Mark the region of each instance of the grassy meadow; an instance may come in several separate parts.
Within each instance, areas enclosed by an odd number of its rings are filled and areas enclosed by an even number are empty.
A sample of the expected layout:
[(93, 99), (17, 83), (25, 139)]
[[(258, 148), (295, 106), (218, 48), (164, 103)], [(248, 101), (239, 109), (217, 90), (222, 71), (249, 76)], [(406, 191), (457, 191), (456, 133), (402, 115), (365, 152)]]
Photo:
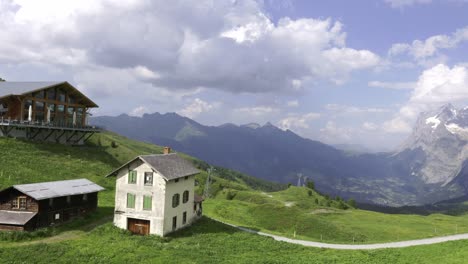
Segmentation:
[[(125, 231), (113, 227), (112, 221), (115, 178), (103, 178), (109, 171), (137, 155), (162, 152), (162, 147), (130, 140), (111, 133), (104, 133), (92, 137), (88, 145), (75, 147), (52, 144), (36, 143), (0, 137), (0, 188), (23, 183), (79, 178), (87, 178), (107, 188), (99, 196), (99, 207), (97, 212), (85, 218), (57, 227), (44, 229), (29, 233), (0, 232), (0, 263), (174, 263), (183, 261), (187, 263), (464, 263), (468, 256), (468, 241), (451, 242), (435, 245), (398, 249), (363, 251), (346, 251), (309, 248), (275, 241), (269, 238), (243, 232), (213, 221), (206, 217), (191, 227), (176, 233), (167, 238), (134, 236)], [(211, 198), (204, 202), (204, 212), (208, 217), (272, 233), (303, 239), (339, 243), (367, 243), (405, 240), (468, 232), (468, 216), (451, 216), (436, 214), (428, 216), (408, 215), (390, 215), (351, 208), (345, 201), (330, 198), (305, 187), (289, 187), (263, 181), (223, 168), (216, 168), (211, 187)], [(201, 193), (207, 177), (205, 170), (197, 177), (197, 192)], [(191, 158), (200, 169), (206, 169), (209, 165), (201, 161)]]

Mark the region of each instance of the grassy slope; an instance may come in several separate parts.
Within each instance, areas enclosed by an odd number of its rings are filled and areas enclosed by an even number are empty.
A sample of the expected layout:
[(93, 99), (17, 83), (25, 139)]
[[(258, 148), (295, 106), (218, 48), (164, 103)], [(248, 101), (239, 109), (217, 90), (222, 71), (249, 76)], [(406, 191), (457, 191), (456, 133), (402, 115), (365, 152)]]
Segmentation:
[(468, 256), (468, 243), (460, 241), (434, 245), (392, 250), (358, 251), (345, 251), (310, 248), (275, 241), (270, 238), (263, 237), (239, 231), (205, 218), (190, 228), (176, 233), (168, 238), (147, 237), (133, 236), (124, 231), (113, 227), (110, 223), (100, 226), (79, 239), (66, 240), (59, 243), (42, 243), (26, 246), (0, 247), (1, 263), (7, 263), (123, 263), (396, 263), (464, 263)]
[[(114, 178), (102, 178), (112, 169), (136, 155), (162, 152), (160, 147), (128, 140), (119, 136), (106, 133), (92, 139), (93, 147), (70, 147), (59, 145), (31, 143), (10, 139), (0, 138), (0, 148), (3, 154), (0, 158), (0, 188), (20, 183), (86, 177), (104, 186), (107, 190), (100, 194), (99, 213), (90, 218), (67, 225), (63, 230), (70, 230), (55, 237), (20, 243), (0, 242), (0, 253), (3, 262), (71, 262), (76, 259), (85, 262), (135, 262), (174, 262), (185, 261), (190, 263), (243, 262), (316, 262), (365, 263), (386, 262), (401, 263), (419, 261), (436, 263), (449, 260), (463, 263), (468, 254), (468, 242), (456, 242), (404, 249), (359, 252), (313, 249), (277, 242), (270, 239), (240, 232), (205, 219), (191, 228), (178, 233), (168, 240), (154, 237), (136, 237), (112, 227), (110, 223), (99, 226), (92, 231), (94, 217), (108, 223), (112, 214), (114, 185)], [(409, 237), (431, 236), (425, 228), (433, 230), (433, 222), (447, 227), (447, 233), (458, 222), (460, 231), (464, 231), (466, 218), (435, 215), (429, 217), (389, 215), (357, 210), (347, 211), (332, 209), (333, 213), (315, 213), (326, 204), (325, 198), (314, 193), (310, 197), (305, 188), (291, 188), (285, 191), (266, 193), (255, 191), (244, 183), (254, 181), (251, 186), (261, 186), (268, 190), (278, 188), (247, 178), (235, 177), (236, 173), (221, 172), (224, 177), (232, 180), (216, 177), (212, 189), (215, 199), (208, 200), (205, 205), (206, 212), (217, 217), (223, 216), (231, 222), (247, 225), (290, 235), (293, 226), (299, 235), (317, 239), (317, 229), (320, 233), (335, 234), (335, 237), (323, 236), (331, 241), (347, 241), (357, 234), (365, 233), (366, 241), (376, 241), (393, 240), (395, 232)], [(200, 188), (203, 184), (206, 172), (199, 176)], [(111, 141), (117, 142), (118, 148), (111, 148)], [(410, 234), (402, 234), (414, 229)], [(201, 162), (200, 167), (207, 166)]]
[(220, 220), (255, 229), (291, 237), (296, 233), (296, 237), (300, 239), (339, 243), (368, 243), (387, 242), (423, 238), (461, 233), (468, 233), (468, 215), (456, 216), (433, 214), (428, 216), (410, 215), (387, 214), (355, 209), (341, 210), (323, 206), (328, 202), (335, 207), (337, 202), (333, 200), (328, 200), (314, 191), (310, 197), (306, 188), (292, 187), (284, 191), (267, 193), (248, 191), (230, 191), (237, 194), (230, 200), (226, 199), (226, 190), (218, 194), (216, 199), (207, 200), (204, 204), (205, 214)]

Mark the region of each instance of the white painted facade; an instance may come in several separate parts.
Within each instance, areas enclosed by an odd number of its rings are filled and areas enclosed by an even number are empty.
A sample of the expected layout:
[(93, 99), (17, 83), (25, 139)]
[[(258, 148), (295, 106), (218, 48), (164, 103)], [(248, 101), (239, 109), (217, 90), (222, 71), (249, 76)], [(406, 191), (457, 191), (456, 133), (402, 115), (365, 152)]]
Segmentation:
[[(124, 229), (128, 229), (128, 218), (150, 221), (149, 233), (163, 236), (171, 232), (189, 225), (197, 218), (194, 208), (194, 193), (195, 177), (194, 175), (168, 181), (158, 172), (153, 170), (151, 166), (145, 163), (141, 159), (137, 159), (120, 169), (117, 173), (116, 186), (115, 205), (114, 224), (118, 227)], [(135, 194), (135, 208), (127, 208), (127, 193)], [(151, 210), (144, 210), (143, 205), (144, 195), (152, 197), (152, 203)], [(145, 172), (153, 172), (153, 184), (149, 186), (144, 184), (144, 178)], [(137, 174), (136, 184), (129, 183), (129, 171), (134, 170)], [(180, 194), (179, 204), (173, 209), (172, 202), (174, 194)], [(183, 203), (183, 195), (184, 191), (189, 191), (188, 202)], [(173, 229), (173, 217), (177, 217), (176, 225), (175, 229)], [(183, 215), (186, 211), (186, 222), (183, 224)]]

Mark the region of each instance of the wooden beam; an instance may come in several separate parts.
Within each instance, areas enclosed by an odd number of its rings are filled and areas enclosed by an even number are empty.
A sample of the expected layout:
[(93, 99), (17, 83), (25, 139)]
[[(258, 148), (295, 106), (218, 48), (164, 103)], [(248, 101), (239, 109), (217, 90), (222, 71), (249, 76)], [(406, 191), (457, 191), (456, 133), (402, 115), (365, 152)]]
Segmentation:
[(56, 142), (58, 143), (60, 139), (66, 132), (66, 130), (62, 130), (62, 134), (59, 135), (61, 136), (56, 137)]
[(44, 141), (46, 141), (55, 131), (51, 129), (49, 134), (44, 138)]
[(74, 136), (75, 136), (78, 131), (74, 131), (71, 133), (71, 137), (70, 135), (66, 140), (66, 142), (69, 142), (73, 137)]
[(41, 131), (41, 129), (38, 129), (36, 133), (35, 132), (34, 136), (31, 137), (31, 138), (33, 141), (38, 134), (39, 136), (39, 134)]
[(83, 142), (85, 142), (93, 135), (94, 135), (95, 132), (91, 132), (89, 136), (84, 139)]
[(82, 136), (78, 138), (79, 139), (75, 141), (75, 144), (79, 143), (87, 134), (87, 132), (83, 132), (83, 135)]

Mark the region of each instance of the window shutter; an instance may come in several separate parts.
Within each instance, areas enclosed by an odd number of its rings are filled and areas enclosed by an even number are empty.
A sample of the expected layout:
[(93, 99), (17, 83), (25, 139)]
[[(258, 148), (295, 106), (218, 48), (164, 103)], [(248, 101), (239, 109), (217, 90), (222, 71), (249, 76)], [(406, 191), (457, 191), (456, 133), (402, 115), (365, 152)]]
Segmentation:
[(127, 208), (135, 208), (135, 195), (130, 193), (128, 193), (127, 196)]
[(144, 210), (151, 210), (152, 208), (152, 196), (144, 196), (143, 207)]

